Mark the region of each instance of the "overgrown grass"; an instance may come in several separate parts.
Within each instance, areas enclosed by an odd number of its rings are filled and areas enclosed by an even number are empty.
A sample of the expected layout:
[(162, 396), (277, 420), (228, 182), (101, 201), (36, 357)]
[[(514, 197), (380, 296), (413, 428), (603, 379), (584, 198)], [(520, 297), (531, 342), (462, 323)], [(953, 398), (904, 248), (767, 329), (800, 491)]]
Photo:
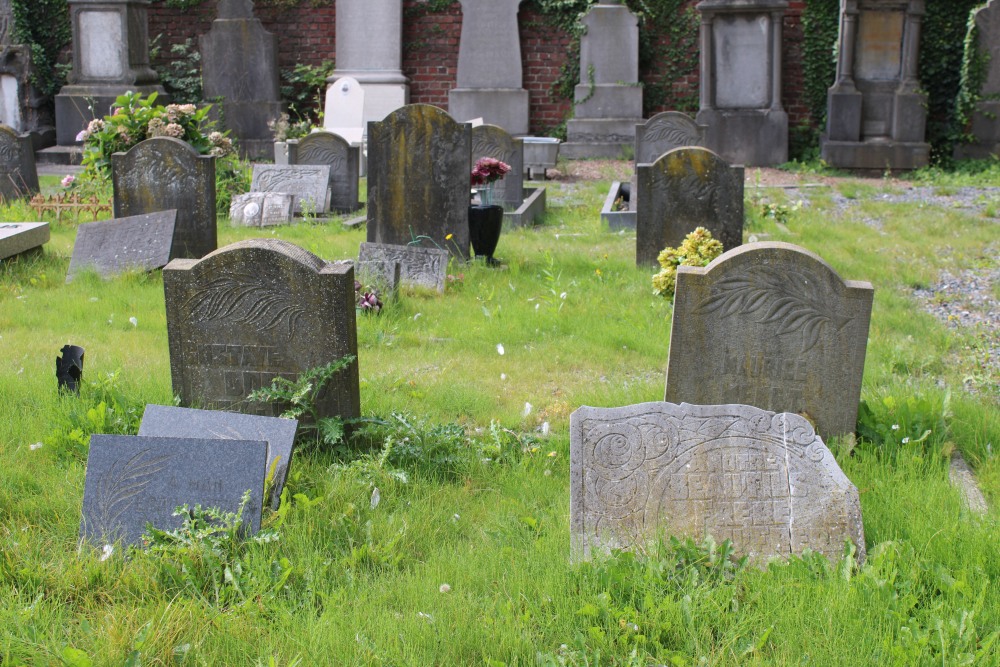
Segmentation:
[[(264, 520), (278, 540), (218, 547), (237, 573), (216, 596), (218, 560), (199, 549), (103, 554), (76, 546), (89, 432), (133, 432), (142, 404), (172, 402), (161, 276), (132, 274), (106, 282), (91, 274), (63, 284), (76, 225), (54, 224), (47, 250), (0, 263), (0, 452), (5, 463), (0, 488), (0, 664), (330, 664), (401, 665), (998, 664), (1000, 537), (994, 509), (984, 518), (970, 517), (947, 480), (946, 457), (956, 447), (974, 464), (991, 505), (1000, 499), (1000, 468), (992, 451), (1000, 444), (997, 378), (982, 378), (976, 396), (962, 389), (969, 371), (958, 352), (970, 339), (921, 312), (912, 287), (933, 284), (940, 272), (996, 263), (986, 249), (998, 239), (996, 220), (957, 210), (869, 200), (884, 187), (877, 181), (845, 186), (882, 227), (873, 229), (814, 190), (811, 205), (787, 212), (782, 221), (758, 215), (754, 231), (816, 251), (847, 279), (870, 280), (877, 289), (862, 394), (881, 439), (859, 444), (831, 443), (843, 468), (861, 492), (869, 561), (858, 570), (849, 555), (835, 564), (810, 556), (760, 569), (729, 564), (722, 545), (664, 541), (642, 558), (623, 554), (584, 565), (569, 562), (569, 413), (580, 405), (611, 406), (662, 399), (671, 305), (651, 292), (650, 271), (634, 267), (634, 235), (603, 232), (597, 212), (609, 183), (549, 184), (550, 211), (540, 227), (504, 232), (497, 252), (505, 267), (454, 264), (445, 295), (409, 290), (377, 316), (358, 316), (358, 332), (363, 414), (382, 422), (368, 430), (369, 453), (313, 451), (295, 457), (282, 509)], [(365, 231), (330, 223), (265, 230), (331, 260), (355, 256)], [(52, 360), (66, 342), (86, 347), (83, 391), (79, 397), (57, 395)], [(220, 220), (220, 244), (260, 235), (260, 230), (237, 230)], [(901, 438), (928, 428), (933, 432), (918, 443)], [(4, 219), (28, 219), (22, 210), (9, 209)]]

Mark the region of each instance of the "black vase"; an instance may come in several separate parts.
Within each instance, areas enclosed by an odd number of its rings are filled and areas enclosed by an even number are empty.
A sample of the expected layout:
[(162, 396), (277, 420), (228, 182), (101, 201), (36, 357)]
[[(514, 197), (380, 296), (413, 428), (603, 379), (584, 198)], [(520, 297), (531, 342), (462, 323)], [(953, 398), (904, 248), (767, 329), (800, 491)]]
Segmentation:
[(501, 205), (479, 206), (469, 206), (469, 223), (470, 239), (475, 256), (484, 256), (489, 264), (494, 262), (493, 255), (499, 240), (502, 228), (504, 211)]

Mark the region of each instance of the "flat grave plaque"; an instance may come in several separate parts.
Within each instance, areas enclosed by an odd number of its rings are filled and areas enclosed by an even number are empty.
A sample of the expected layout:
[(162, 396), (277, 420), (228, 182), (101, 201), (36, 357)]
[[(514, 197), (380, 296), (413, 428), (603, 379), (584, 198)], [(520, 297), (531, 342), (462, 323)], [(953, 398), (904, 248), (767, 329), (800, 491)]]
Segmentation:
[(445, 250), (415, 246), (362, 242), (359, 251), (359, 264), (365, 264), (369, 262), (396, 263), (400, 264), (400, 280), (405, 283), (431, 288), (443, 293), (447, 274), (448, 254)]
[(79, 225), (66, 280), (70, 282), (80, 272), (91, 268), (105, 278), (131, 269), (152, 270), (161, 268), (169, 262), (176, 222), (177, 210), (165, 211)]
[(6, 222), (0, 222), (0, 259), (10, 257), (43, 245), (50, 240), (50, 231), (49, 224), (44, 222), (35, 223), (25, 222), (10, 223)]

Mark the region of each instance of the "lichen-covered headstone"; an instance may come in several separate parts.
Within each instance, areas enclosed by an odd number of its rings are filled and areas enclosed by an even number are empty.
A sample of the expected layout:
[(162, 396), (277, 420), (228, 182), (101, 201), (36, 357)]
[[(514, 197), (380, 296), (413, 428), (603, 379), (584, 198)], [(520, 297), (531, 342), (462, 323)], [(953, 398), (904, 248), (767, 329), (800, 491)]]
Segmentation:
[(152, 270), (161, 268), (169, 262), (176, 220), (177, 210), (171, 210), (119, 219), (82, 224), (78, 228), (66, 280), (70, 283), (77, 273), (91, 268), (105, 278), (130, 270)]
[(663, 154), (673, 149), (689, 146), (703, 146), (705, 127), (699, 125), (689, 116), (681, 112), (667, 111), (655, 115), (644, 123), (636, 125), (634, 160), (635, 164), (652, 164)]
[(405, 283), (428, 287), (443, 293), (447, 274), (448, 254), (445, 250), (407, 245), (393, 245), (362, 242), (359, 251), (359, 263), (378, 262), (388, 264), (398, 263), (400, 267), (400, 280)]
[(375, 243), (405, 245), (415, 240), (425, 247), (442, 248), (463, 259), (468, 259), (470, 245), (468, 215), (470, 194), (471, 126), (457, 123), (443, 110), (430, 105), (416, 104), (404, 107), (388, 115), (382, 122), (369, 122), (368, 141), (369, 174), (368, 178), (367, 241)]
[(16, 199), (34, 194), (39, 192), (39, 184), (34, 157), (34, 152), (30, 135), (19, 135), (9, 127), (0, 125), (0, 201), (9, 202)]
[(286, 479), (293, 451), (298, 420), (211, 410), (205, 410), (149, 404), (145, 409), (138, 433), (139, 436), (265, 441), (267, 445), (267, 475), (271, 476), (270, 495), (272, 507), (277, 508)]
[(511, 170), (505, 177), (494, 184), (494, 203), (502, 205), (508, 210), (516, 210), (524, 200), (523, 172), (524, 170), (523, 139), (513, 137), (502, 128), (494, 125), (481, 125), (472, 128), (472, 164), (482, 157), (489, 157), (500, 160), (510, 166)]
[(277, 193), (289, 193), (295, 196), (294, 212), (314, 214), (324, 212), (328, 209), (329, 199), (328, 186), (330, 169), (328, 165), (288, 165), (254, 164), (253, 169), (251, 189), (254, 192)]
[(854, 432), (859, 402), (874, 289), (869, 282), (845, 281), (817, 255), (785, 242), (751, 243), (724, 253), (706, 267), (678, 267), (665, 394), (665, 401), (704, 404), (740, 403), (770, 410), (808, 415), (824, 439)]
[[(173, 391), (185, 406), (277, 416), (283, 411), (280, 405), (245, 401), (251, 391), (270, 385), (275, 376), (293, 380), (306, 371), (357, 353), (353, 266), (328, 263), (293, 244), (275, 239), (255, 239), (229, 245), (199, 260), (173, 260), (163, 271)], [(352, 418), (360, 415), (358, 364), (356, 360), (332, 378), (317, 404), (320, 416)]]
[(329, 188), (330, 192), (329, 209), (339, 212), (351, 212), (360, 208), (359, 197), (359, 185), (360, 147), (353, 147), (343, 138), (334, 133), (322, 131), (312, 133), (300, 139), (288, 141), (288, 165), (329, 165)]
[(662, 403), (646, 403), (617, 408), (581, 407), (571, 415), (571, 536), (574, 555), (586, 558), (594, 551), (638, 547), (667, 535), (700, 539), (731, 540), (736, 552), (757, 562), (801, 553), (807, 548), (833, 559), (841, 557), (846, 539), (854, 542), (860, 562), (866, 554), (858, 491), (842, 472), (831, 453), (806, 420), (793, 414), (771, 412), (744, 405), (698, 405)]
[(141, 142), (126, 152), (112, 154), (112, 180), (114, 196), (114, 218), (123, 218), (173, 209), (177, 210), (171, 258), (199, 258), (217, 249), (215, 156), (201, 155), (187, 143), (171, 137), (155, 137)]
[(241, 439), (217, 440), (165, 437), (145, 437), (95, 434), (91, 436), (87, 464), (80, 535), (82, 539), (96, 546), (120, 542), (126, 545), (139, 543), (148, 523), (161, 530), (179, 529), (185, 517), (173, 515), (175, 508), (182, 505), (216, 508), (231, 513), (239, 512), (245, 492), (249, 492), (249, 500), (242, 510), (241, 518), (245, 529), (255, 533), (260, 527), (264, 481), (266, 472), (267, 442)]
[(636, 201), (636, 265), (656, 265), (659, 253), (666, 247), (678, 247), (687, 235), (698, 227), (705, 227), (727, 250), (742, 244), (744, 205), (744, 170), (740, 166), (732, 167), (710, 150), (698, 147), (672, 149), (651, 164), (638, 164), (636, 168), (638, 193), (632, 193)]

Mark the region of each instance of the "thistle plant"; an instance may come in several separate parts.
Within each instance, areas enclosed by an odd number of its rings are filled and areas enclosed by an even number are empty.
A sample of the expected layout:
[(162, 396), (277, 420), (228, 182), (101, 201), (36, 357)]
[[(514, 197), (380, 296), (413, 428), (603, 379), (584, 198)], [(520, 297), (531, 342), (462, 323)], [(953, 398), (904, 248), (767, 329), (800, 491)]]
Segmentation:
[(488, 157), (481, 157), (477, 161), (470, 175), (470, 185), (479, 191), (481, 204), (485, 206), (492, 206), (495, 183), (505, 177), (512, 169), (509, 165), (497, 159)]
[(661, 271), (652, 277), (654, 293), (667, 298), (673, 297), (676, 283), (676, 272), (678, 266), (706, 266), (723, 252), (722, 244), (704, 227), (699, 227), (686, 236), (679, 248), (666, 247), (658, 256), (658, 261), (662, 267)]

